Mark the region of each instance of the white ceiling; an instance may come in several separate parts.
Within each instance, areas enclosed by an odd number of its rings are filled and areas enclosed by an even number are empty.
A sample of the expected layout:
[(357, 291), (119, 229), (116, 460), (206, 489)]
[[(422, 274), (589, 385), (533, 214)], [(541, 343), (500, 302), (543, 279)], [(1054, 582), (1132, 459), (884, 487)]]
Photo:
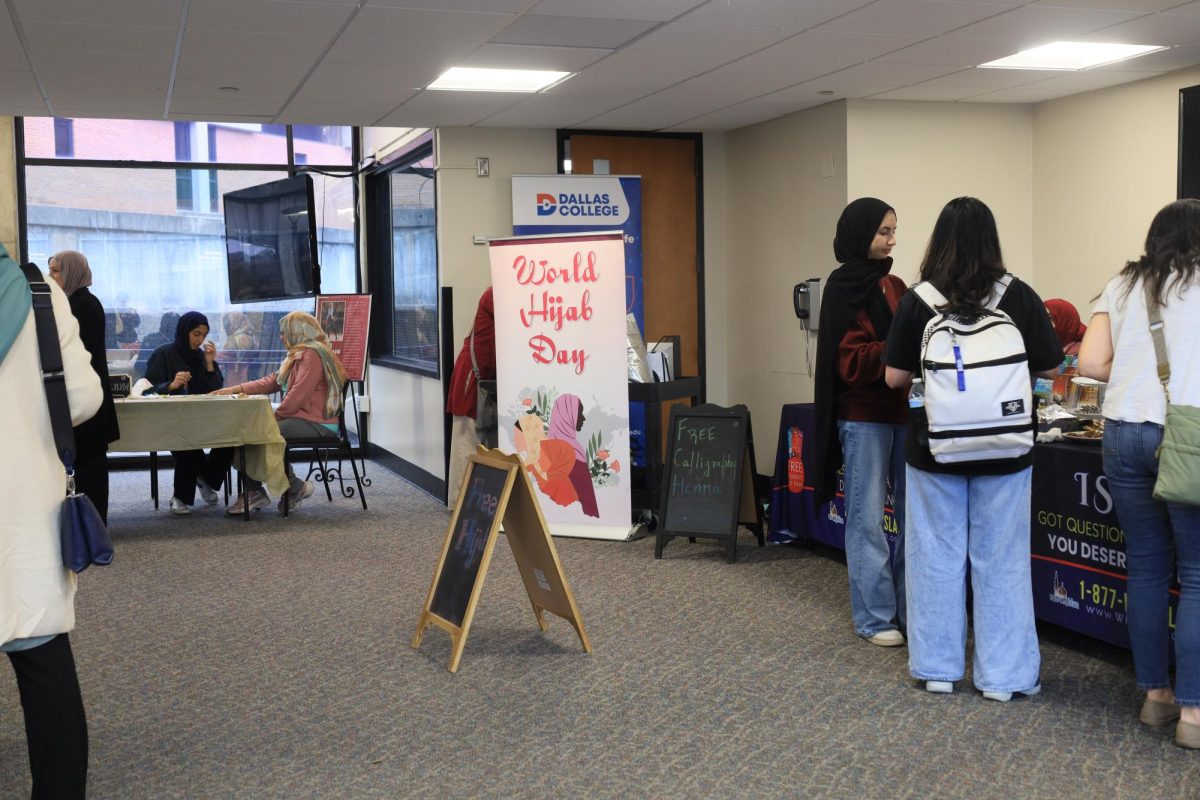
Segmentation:
[[(1200, 3), (1177, 0), (599, 0), (5, 0), (0, 15), (0, 115), (157, 118), (294, 123), (417, 126), (458, 125), (708, 131), (730, 130), (839, 98), (1034, 103), (1200, 64)], [(1078, 73), (978, 70), (974, 65), (1057, 39), (1134, 42), (1170, 46), (1158, 54)], [(433, 93), (422, 88), (447, 68), (455, 65), (559, 69), (579, 74), (542, 94)]]

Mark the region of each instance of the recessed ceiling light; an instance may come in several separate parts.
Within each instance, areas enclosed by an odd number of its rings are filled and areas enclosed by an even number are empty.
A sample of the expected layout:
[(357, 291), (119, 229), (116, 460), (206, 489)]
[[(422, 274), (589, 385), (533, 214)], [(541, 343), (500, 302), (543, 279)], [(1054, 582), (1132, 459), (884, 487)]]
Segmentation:
[(555, 84), (568, 77), (572, 73), (555, 71), (474, 68), (454, 67), (445, 72), (426, 88), (434, 90), (511, 92), (538, 92)]
[(983, 68), (1077, 71), (1125, 60), (1166, 49), (1162, 46), (1111, 43), (1071, 42), (1060, 41), (1023, 51), (1014, 55), (978, 65)]

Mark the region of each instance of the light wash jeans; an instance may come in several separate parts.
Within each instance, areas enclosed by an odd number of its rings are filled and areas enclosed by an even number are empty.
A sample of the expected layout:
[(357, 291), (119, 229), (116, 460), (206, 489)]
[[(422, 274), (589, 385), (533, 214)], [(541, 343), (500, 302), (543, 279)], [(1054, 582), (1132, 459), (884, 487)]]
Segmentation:
[(1125, 538), (1128, 582), (1127, 620), (1138, 688), (1169, 688), (1168, 649), (1171, 645), (1168, 623), (1168, 592), (1173, 572), (1177, 566), (1181, 591), (1175, 620), (1176, 698), (1180, 705), (1200, 706), (1200, 507), (1154, 501), (1152, 493), (1159, 469), (1155, 452), (1162, 440), (1163, 427), (1154, 423), (1135, 423), (1107, 420), (1103, 440), (1104, 469)]
[(1023, 692), (1039, 683), (1040, 657), (1034, 618), (1030, 560), (1030, 497), (1032, 468), (1001, 476), (966, 476), (927, 472), (908, 466), (907, 526), (905, 535), (909, 613), (908, 640), (911, 676), (920, 680), (957, 681), (964, 677), (967, 628), (966, 595), (968, 564), (973, 592), (973, 613), (975, 644), (973, 677), (976, 688), (988, 692)]
[[(888, 629), (904, 628), (906, 623), (903, 531), (905, 484), (904, 445), (906, 426), (867, 422), (839, 420), (837, 426), (845, 463), (844, 491), (846, 512), (845, 539), (853, 624), (858, 635), (867, 638)], [(883, 528), (886, 488), (889, 478), (893, 486), (895, 518), (899, 527), (893, 560)]]

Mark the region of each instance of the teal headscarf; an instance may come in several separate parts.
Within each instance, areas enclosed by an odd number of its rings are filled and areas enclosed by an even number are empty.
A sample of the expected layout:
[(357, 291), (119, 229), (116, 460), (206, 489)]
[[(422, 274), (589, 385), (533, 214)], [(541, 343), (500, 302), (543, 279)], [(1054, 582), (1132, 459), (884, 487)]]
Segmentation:
[(0, 362), (2, 362), (24, 326), (31, 309), (31, 291), (27, 280), (17, 264), (9, 255), (4, 246), (0, 243)]

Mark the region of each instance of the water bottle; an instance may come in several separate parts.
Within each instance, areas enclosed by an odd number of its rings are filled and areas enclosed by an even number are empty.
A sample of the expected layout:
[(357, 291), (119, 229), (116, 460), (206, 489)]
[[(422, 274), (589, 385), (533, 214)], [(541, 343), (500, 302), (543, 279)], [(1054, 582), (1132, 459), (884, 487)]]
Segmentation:
[(924, 408), (925, 402), (923, 382), (922, 378), (914, 378), (910, 390), (908, 398), (908, 402), (910, 409), (920, 409)]

